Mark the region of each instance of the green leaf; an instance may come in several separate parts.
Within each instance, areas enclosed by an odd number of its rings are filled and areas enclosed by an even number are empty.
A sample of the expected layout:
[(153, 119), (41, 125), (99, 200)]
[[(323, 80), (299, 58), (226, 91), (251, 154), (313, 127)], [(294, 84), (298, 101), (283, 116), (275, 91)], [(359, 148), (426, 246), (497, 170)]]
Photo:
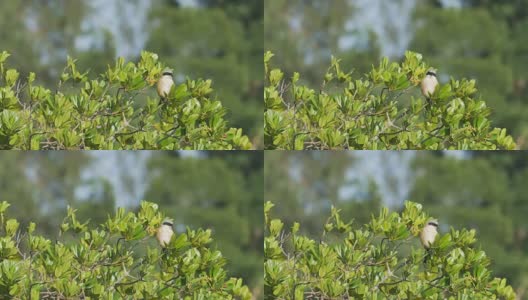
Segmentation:
[(18, 79), (19, 75), (19, 73), (17, 70), (13, 69), (10, 69), (6, 71), (5, 77), (6, 85), (10, 87), (14, 86), (14, 85)]

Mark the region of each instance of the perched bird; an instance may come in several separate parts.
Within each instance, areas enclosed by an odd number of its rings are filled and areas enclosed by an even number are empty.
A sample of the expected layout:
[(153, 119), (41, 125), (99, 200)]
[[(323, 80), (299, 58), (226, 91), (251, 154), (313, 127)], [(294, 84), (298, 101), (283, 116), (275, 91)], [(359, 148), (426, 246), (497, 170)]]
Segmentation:
[(426, 98), (429, 103), (431, 97), (435, 90), (437, 85), (438, 85), (438, 81), (436, 77), (436, 70), (431, 68), (427, 72), (425, 78), (422, 80), (421, 85), (421, 89), (422, 93)]
[(162, 73), (162, 75), (157, 84), (157, 92), (160, 97), (165, 101), (168, 96), (172, 86), (174, 85), (173, 76), (173, 70), (169, 68), (165, 68)]
[(424, 248), (426, 249), (427, 253), (425, 257), (424, 258), (424, 262), (426, 262), (427, 258), (430, 254), (430, 248), (434, 241), (438, 233), (437, 229), (438, 225), (438, 221), (434, 219), (429, 221), (428, 222), (420, 234), (420, 240)]
[(172, 237), (174, 233), (173, 228), (173, 224), (172, 220), (168, 219), (165, 219), (160, 227), (157, 232), (156, 237), (160, 245), (164, 248), (170, 243), (171, 237)]

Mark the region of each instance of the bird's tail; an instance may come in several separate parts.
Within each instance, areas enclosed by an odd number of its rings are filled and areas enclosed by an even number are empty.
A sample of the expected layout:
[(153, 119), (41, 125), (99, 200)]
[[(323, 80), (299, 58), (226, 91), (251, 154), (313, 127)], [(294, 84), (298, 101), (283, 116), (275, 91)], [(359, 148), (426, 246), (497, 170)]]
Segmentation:
[(432, 104), (431, 97), (426, 97), (426, 106), (429, 110), (431, 108)]
[(424, 265), (428, 260), (431, 254), (431, 250), (430, 248), (426, 248), (426, 253), (424, 257), (423, 261)]

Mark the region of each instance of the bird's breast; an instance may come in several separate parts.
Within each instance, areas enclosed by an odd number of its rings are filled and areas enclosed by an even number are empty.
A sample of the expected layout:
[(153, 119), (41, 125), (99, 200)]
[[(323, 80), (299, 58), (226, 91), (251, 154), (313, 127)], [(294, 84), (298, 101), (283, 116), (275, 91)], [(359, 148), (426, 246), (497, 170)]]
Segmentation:
[(422, 93), (427, 96), (427, 95), (431, 95), (434, 93), (437, 83), (438, 83), (435, 77), (429, 75), (422, 81), (421, 85)]
[(160, 96), (168, 96), (169, 93), (171, 88), (174, 83), (172, 79), (172, 78), (164, 76), (158, 81), (157, 86), (157, 91)]
[(173, 232), (171, 228), (168, 228), (164, 226), (160, 228), (157, 233), (157, 238), (162, 246), (163, 246), (169, 243), (171, 238), (173, 234)]
[(421, 235), (422, 241), (427, 247), (431, 245), (434, 241), (437, 233), (436, 229), (428, 227), (424, 228)]

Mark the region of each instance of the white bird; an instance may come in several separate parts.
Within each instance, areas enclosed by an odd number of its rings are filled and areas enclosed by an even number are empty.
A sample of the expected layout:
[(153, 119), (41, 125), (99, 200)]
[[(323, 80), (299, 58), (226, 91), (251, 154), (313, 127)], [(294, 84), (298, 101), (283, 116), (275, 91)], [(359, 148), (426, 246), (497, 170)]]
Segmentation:
[(421, 91), (428, 101), (430, 101), (430, 99), (434, 92), (438, 84), (438, 81), (436, 75), (436, 70), (434, 69), (429, 69), (426, 74), (425, 78), (422, 80), (421, 85)]
[(429, 253), (430, 248), (434, 242), (436, 237), (438, 233), (437, 229), (438, 225), (438, 221), (433, 219), (429, 221), (423, 229), (420, 234), (420, 240), (423, 246), (427, 251), (428, 252), (424, 258), (424, 262), (426, 261), (428, 256), (429, 256), (430, 252)]
[(173, 223), (171, 220), (167, 219), (165, 220), (164, 220), (157, 232), (156, 237), (159, 243), (162, 247), (166, 247), (169, 244), (172, 237), (174, 233), (173, 228)]
[(169, 68), (165, 68), (162, 73), (162, 75), (157, 84), (157, 92), (160, 97), (164, 100), (167, 98), (170, 92), (171, 88), (174, 84), (173, 77), (173, 70)]

